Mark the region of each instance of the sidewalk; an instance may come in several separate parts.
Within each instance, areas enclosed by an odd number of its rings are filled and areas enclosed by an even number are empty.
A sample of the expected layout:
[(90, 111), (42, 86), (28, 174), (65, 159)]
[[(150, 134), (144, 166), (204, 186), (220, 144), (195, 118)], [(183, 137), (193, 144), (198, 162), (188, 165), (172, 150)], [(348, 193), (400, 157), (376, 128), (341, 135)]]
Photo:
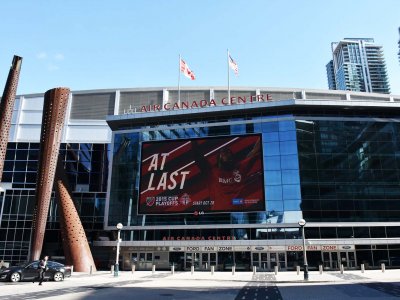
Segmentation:
[(63, 282), (45, 282), (42, 287), (30, 282), (8, 283), (0, 282), (0, 297), (7, 296), (18, 296), (29, 297), (33, 292), (42, 291), (46, 292), (59, 290), (61, 294), (76, 293), (80, 293), (90, 289), (95, 289), (115, 287), (125, 287), (130, 286), (150, 288), (180, 288), (205, 290), (215, 288), (240, 289), (252, 282), (259, 282), (277, 284), (287, 286), (329, 285), (344, 284), (378, 282), (400, 282), (400, 270), (386, 270), (384, 273), (380, 270), (368, 270), (363, 273), (359, 270), (355, 271), (345, 271), (342, 275), (339, 271), (331, 272), (324, 272), (321, 274), (317, 271), (313, 271), (309, 272), (309, 281), (303, 281), (303, 272), (300, 272), (298, 276), (296, 272), (280, 272), (276, 275), (272, 272), (259, 272), (254, 275), (253, 272), (236, 272), (234, 275), (230, 272), (197, 272), (176, 272), (172, 275), (170, 271), (139, 271), (133, 272), (123, 271), (119, 272), (119, 276), (116, 277), (108, 271), (99, 271), (92, 274), (74, 272), (71, 278), (66, 278)]

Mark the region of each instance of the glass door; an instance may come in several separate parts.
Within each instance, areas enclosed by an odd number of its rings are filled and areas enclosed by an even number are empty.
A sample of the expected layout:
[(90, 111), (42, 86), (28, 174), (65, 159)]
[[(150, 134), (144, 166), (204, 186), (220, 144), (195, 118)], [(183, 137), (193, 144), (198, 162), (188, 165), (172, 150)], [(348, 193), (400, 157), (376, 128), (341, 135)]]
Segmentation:
[(150, 270), (152, 269), (153, 261), (153, 253), (149, 252), (137, 252), (133, 253), (132, 252), (131, 259), (132, 265), (135, 265), (136, 270)]
[(209, 257), (209, 253), (202, 253), (201, 256), (202, 259), (201, 262), (202, 269), (207, 270), (211, 269), (210, 268)]
[(268, 269), (270, 268), (269, 265), (268, 253), (266, 252), (264, 253), (259, 253), (260, 255), (260, 265), (259, 267), (264, 271), (270, 270)]
[(261, 264), (261, 253), (256, 252), (254, 253), (253, 251), (252, 256), (252, 266), (257, 268), (257, 270), (260, 268)]
[(347, 252), (348, 266), (350, 268), (356, 268), (357, 266), (356, 261), (356, 257), (355, 252)]
[(203, 252), (205, 253), (201, 253), (201, 269), (206, 270), (211, 270), (211, 266), (217, 266), (217, 253), (215, 252)]
[(287, 263), (286, 252), (278, 252), (277, 254), (279, 270), (286, 270), (287, 268)]
[(322, 252), (322, 256), (323, 268), (328, 270), (332, 269), (332, 262), (330, 252)]
[(339, 265), (338, 254), (337, 252), (330, 252), (331, 257), (331, 261), (332, 269), (336, 269), (335, 270), (339, 269)]
[(279, 270), (286, 270), (287, 268), (287, 259), (286, 252), (263, 252), (259, 253), (252, 253), (252, 265), (263, 271), (273, 271), (276, 265), (277, 266)]
[(348, 267), (348, 263), (347, 252), (340, 252), (340, 264), (343, 264), (343, 267), (346, 268)]
[(215, 266), (215, 269), (217, 269), (218, 262), (217, 259), (217, 254), (216, 252), (212, 252), (210, 253), (209, 254), (209, 265), (211, 266)]
[(354, 268), (356, 267), (356, 263), (355, 252), (351, 251), (352, 252), (340, 252), (340, 263), (346, 268)]
[(278, 262), (277, 253), (269, 253), (270, 259), (270, 265), (268, 269), (270, 270), (274, 270), (274, 267), (278, 265)]
[(186, 252), (185, 255), (185, 269), (187, 270), (191, 270), (191, 268), (193, 265), (195, 270), (199, 270), (200, 266), (200, 253), (192, 252)]

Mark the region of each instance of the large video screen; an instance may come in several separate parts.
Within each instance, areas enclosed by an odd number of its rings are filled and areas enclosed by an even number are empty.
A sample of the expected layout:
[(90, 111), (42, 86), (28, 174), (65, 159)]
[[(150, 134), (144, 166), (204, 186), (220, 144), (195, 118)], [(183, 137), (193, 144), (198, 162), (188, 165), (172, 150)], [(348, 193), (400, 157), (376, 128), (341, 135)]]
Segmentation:
[(244, 135), (242, 136), (233, 136), (146, 142), (142, 143), (139, 199), (138, 208), (139, 214), (199, 214), (225, 212), (265, 211), (262, 147), (261, 135)]

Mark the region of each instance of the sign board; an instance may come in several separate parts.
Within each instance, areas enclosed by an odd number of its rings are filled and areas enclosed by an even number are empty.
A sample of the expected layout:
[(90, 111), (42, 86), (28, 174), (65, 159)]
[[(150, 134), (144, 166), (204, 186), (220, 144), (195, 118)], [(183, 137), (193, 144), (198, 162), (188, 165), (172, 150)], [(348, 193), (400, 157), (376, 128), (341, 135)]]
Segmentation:
[[(353, 245), (306, 245), (306, 250), (309, 251), (348, 251), (355, 250), (355, 246)], [(287, 245), (286, 248), (287, 251), (303, 251), (303, 246), (301, 245)]]
[(260, 134), (215, 137), (143, 142), (141, 152), (140, 183), (138, 207), (139, 214), (185, 214), (202, 215), (206, 213), (219, 213), (265, 211), (265, 204), (263, 159)]

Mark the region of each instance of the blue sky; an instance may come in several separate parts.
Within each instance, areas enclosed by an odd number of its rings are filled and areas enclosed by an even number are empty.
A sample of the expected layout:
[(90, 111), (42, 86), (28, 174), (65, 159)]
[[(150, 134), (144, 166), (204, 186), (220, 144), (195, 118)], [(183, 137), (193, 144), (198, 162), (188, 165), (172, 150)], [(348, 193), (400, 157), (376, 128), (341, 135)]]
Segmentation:
[(180, 53), (197, 76), (194, 82), (181, 76), (181, 86), (227, 86), (227, 71), (226, 48), (239, 65), (239, 76), (235, 77), (232, 71), (230, 78), (230, 86), (280, 87), (328, 89), (325, 66), (331, 58), (331, 43), (346, 37), (370, 37), (383, 46), (392, 94), (400, 95), (400, 66), (397, 54), (400, 22), (400, 0), (339, 0), (333, 1), (311, 0), (109, 0), (1, 0), (0, 5), (0, 89), (3, 90), (13, 54), (23, 56), (23, 62), (17, 94), (41, 93), (58, 86), (69, 87), (72, 91), (94, 89), (150, 87), (173, 87), (178, 85), (178, 58)]

